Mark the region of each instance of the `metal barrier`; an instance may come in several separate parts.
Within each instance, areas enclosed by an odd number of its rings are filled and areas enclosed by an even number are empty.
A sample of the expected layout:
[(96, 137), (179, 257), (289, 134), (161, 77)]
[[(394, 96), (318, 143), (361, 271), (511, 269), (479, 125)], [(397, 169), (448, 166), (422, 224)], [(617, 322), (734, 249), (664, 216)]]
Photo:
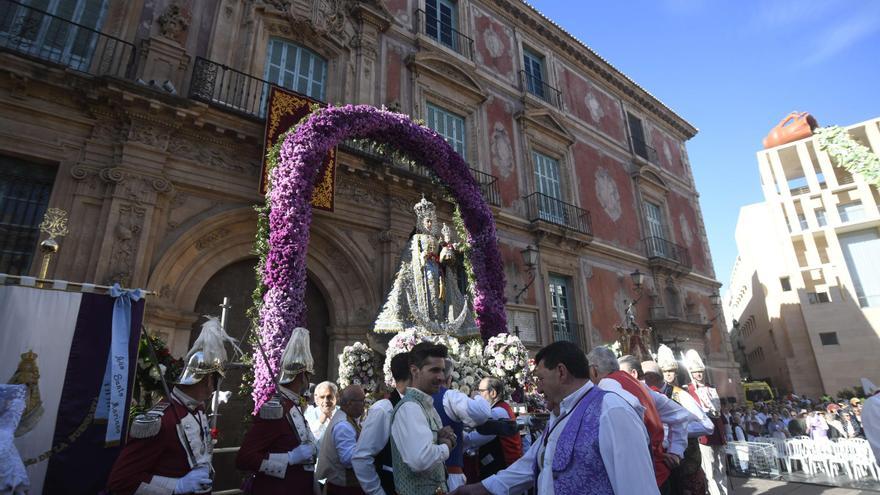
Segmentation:
[(135, 62), (135, 47), (132, 43), (104, 34), (97, 30), (71, 21), (50, 13), (13, 0), (0, 0), (0, 48), (49, 62), (65, 66), (77, 71), (97, 76), (107, 75), (123, 78), (133, 78)]
[(446, 22), (442, 19), (437, 17), (436, 13), (430, 13), (418, 8), (415, 12), (415, 29), (417, 33), (422, 34), (437, 41), (438, 43), (451, 49), (457, 53), (473, 61), (474, 43), (473, 39), (465, 35)]

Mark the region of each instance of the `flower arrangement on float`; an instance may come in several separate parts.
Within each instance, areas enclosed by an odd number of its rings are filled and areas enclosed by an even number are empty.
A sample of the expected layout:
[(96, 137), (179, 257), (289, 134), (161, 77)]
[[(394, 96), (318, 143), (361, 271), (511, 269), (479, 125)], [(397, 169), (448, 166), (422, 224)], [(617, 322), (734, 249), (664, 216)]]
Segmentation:
[(431, 342), (437, 344), (441, 344), (447, 347), (449, 355), (456, 362), (461, 346), (460, 342), (453, 336), (431, 334), (426, 331), (416, 328), (412, 328), (396, 334), (389, 342), (386, 350), (385, 359), (383, 366), (383, 370), (385, 381), (388, 386), (393, 386), (394, 382), (391, 372), (391, 362), (394, 356), (403, 352), (408, 352), (417, 344), (423, 342)]
[[(130, 416), (133, 417), (150, 409), (164, 393), (160, 373), (164, 376), (167, 383), (174, 383), (184, 368), (184, 359), (173, 357), (165, 341), (157, 336), (153, 336), (145, 333), (139, 342), (138, 359), (135, 375), (132, 397), (134, 403), (130, 409)], [(148, 345), (153, 347), (153, 353), (148, 350)], [(154, 362), (152, 356), (155, 356), (158, 362)]]
[(459, 352), (455, 355), (451, 356), (455, 362), (452, 380), (452, 388), (456, 389), (467, 395), (471, 395), (472, 392), (477, 389), (481, 380), (485, 377), (489, 375), (483, 364), (482, 344), (480, 340), (476, 339), (472, 339), (460, 345)]
[(340, 389), (344, 388), (351, 384), (360, 385), (364, 390), (367, 395), (373, 394), (377, 391), (379, 386), (378, 375), (375, 370), (375, 354), (367, 345), (361, 342), (356, 342), (353, 344), (345, 347), (342, 352), (338, 357), (339, 364), (338, 377), (338, 384)]
[(469, 260), (476, 282), (473, 288), (473, 309), (484, 340), (504, 331), (507, 324), (504, 303), (505, 276), (497, 244), (496, 229), (492, 214), (467, 164), (436, 131), (412, 121), (409, 116), (366, 105), (348, 105), (339, 107), (317, 108), (285, 137), (280, 148), (270, 153), (270, 188), (266, 198), (268, 208), (261, 209), (256, 243), (259, 283), (255, 293), (255, 305), (251, 314), (258, 317), (259, 338), (271, 363), (265, 363), (260, 353), (254, 353), (253, 398), (257, 409), (268, 399), (274, 388), (272, 369), (276, 368), (292, 329), (305, 323), (306, 256), (312, 212), (310, 203), (317, 174), (328, 150), (344, 139), (357, 138), (383, 143), (414, 161), (431, 169), (457, 202), (470, 247)]
[(510, 391), (520, 390), (529, 383), (530, 379), (529, 357), (527, 349), (517, 336), (503, 333), (489, 339), (483, 351), (483, 356), (488, 374), (503, 380)]

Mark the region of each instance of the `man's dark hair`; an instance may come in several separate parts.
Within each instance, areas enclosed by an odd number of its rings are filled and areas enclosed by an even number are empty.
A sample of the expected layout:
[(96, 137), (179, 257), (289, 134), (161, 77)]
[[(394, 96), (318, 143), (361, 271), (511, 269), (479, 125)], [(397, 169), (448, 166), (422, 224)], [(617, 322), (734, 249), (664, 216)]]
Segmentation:
[(401, 382), (410, 379), (409, 360), (409, 352), (404, 352), (396, 355), (391, 359), (390, 368), (393, 379), (397, 382)]
[(494, 377), (486, 377), (486, 381), (488, 390), (495, 391), (500, 399), (503, 400), (505, 397), (505, 386), (503, 381), (498, 378)]
[(582, 379), (589, 378), (589, 364), (586, 356), (582, 350), (575, 344), (567, 341), (557, 341), (546, 346), (537, 352), (535, 359), (535, 363), (540, 364), (543, 360), (543, 366), (547, 369), (553, 369), (560, 363), (566, 366), (570, 374), (576, 378)]
[(409, 353), (409, 365), (413, 365), (420, 369), (424, 365), (428, 358), (442, 358), (444, 359), (448, 357), (448, 351), (445, 346), (428, 342), (422, 342), (413, 347)]
[(645, 376), (641, 366), (641, 362), (634, 356), (630, 355), (623, 355), (618, 360), (621, 369), (625, 368), (628, 370), (634, 370), (637, 372), (637, 376), (640, 380)]

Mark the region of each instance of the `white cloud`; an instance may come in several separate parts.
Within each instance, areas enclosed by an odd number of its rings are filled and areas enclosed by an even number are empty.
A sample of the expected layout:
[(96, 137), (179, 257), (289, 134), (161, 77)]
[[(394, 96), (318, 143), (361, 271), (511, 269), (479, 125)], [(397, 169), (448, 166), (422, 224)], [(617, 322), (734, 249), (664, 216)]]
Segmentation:
[(787, 28), (801, 25), (810, 24), (815, 21), (823, 19), (835, 6), (839, 7), (841, 3), (828, 0), (816, 1), (792, 0), (772, 0), (768, 1), (757, 2), (758, 8), (752, 20), (753, 27), (760, 30)]
[(816, 48), (810, 55), (803, 60), (801, 65), (808, 66), (817, 64), (829, 59), (880, 29), (880, 18), (875, 9), (869, 12), (861, 12), (847, 19), (837, 23), (820, 32), (812, 39)]

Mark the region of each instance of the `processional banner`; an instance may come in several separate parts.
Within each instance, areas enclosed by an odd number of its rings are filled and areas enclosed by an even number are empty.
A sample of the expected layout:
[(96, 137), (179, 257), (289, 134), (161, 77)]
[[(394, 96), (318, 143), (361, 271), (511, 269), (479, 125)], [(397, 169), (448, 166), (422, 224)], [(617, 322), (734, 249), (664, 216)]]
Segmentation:
[[(303, 95), (272, 85), (269, 92), (268, 107), (265, 131), (260, 190), (261, 194), (266, 194), (268, 186), (268, 153), (287, 131), (311, 112), (311, 106), (324, 104)], [(311, 204), (314, 208), (333, 212), (334, 202), (336, 152), (335, 148), (329, 151), (318, 173)]]
[(16, 431), (15, 445), (26, 466), (30, 485), (29, 493), (58, 494), (92, 494), (103, 490), (111, 468), (127, 436), (127, 423), (145, 301), (137, 291), (117, 291), (110, 294), (72, 292), (23, 286), (0, 286), (0, 380), (27, 386), (26, 407)]

